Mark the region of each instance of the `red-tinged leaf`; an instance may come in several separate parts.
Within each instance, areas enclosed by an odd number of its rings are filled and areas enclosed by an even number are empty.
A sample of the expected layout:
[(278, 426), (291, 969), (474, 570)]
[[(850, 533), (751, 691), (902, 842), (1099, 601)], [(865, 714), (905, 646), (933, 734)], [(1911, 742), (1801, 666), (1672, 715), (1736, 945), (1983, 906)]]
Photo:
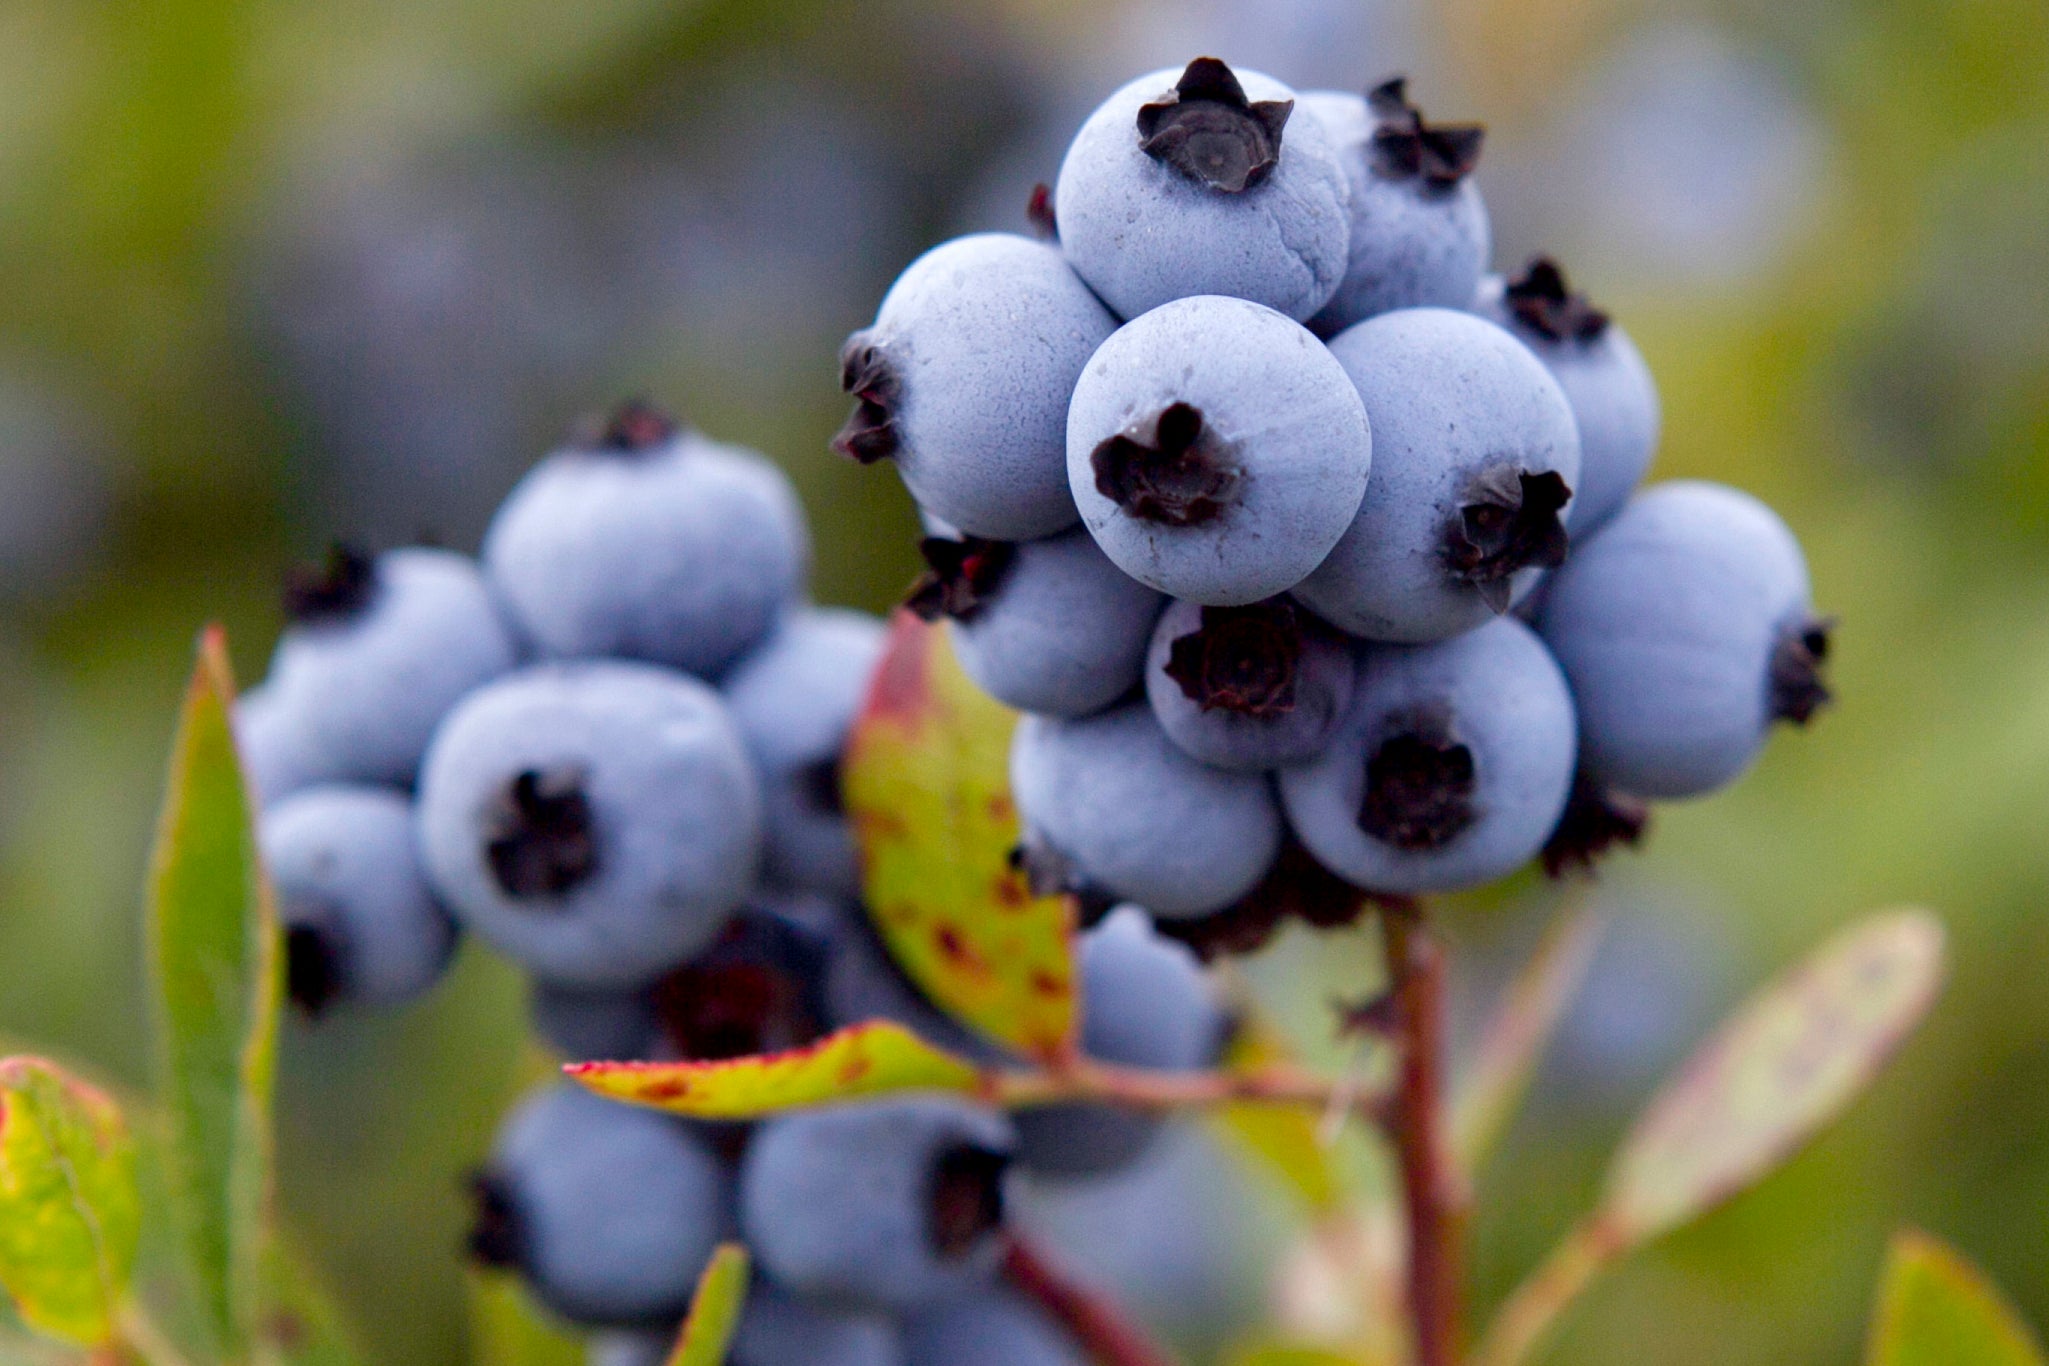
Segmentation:
[(2044, 1366), (2046, 1358), (2039, 1341), (1991, 1281), (1952, 1248), (1924, 1233), (1903, 1229), (1893, 1240), (1881, 1285), (1866, 1366)]
[(741, 1317), (747, 1290), (749, 1259), (746, 1249), (737, 1243), (721, 1244), (701, 1276), (691, 1307), (667, 1366), (722, 1366), (726, 1359), (726, 1352)]
[(862, 854), (865, 895), (879, 933), (907, 974), (939, 1006), (992, 1039), (1038, 1060), (1057, 1058), (1071, 1051), (1076, 1029), (1072, 907), (1064, 897), (1035, 897), (1009, 859), (1021, 833), (1008, 788), (1008, 751), (1016, 716), (977, 688), (960, 668), (946, 631), (901, 611), (847, 751), (845, 794)]
[(780, 1053), (720, 1061), (675, 1063), (578, 1063), (564, 1068), (568, 1075), (600, 1095), (698, 1118), (734, 1120), (912, 1090), (972, 1092), (980, 1088), (983, 1076), (974, 1065), (929, 1044), (895, 1022), (876, 1020), (844, 1028), (808, 1046)]
[(1647, 1108), (1617, 1155), (1596, 1223), (1618, 1246), (1636, 1245), (1696, 1217), (1770, 1173), (1837, 1116), (1870, 1082), (1934, 1003), (1943, 974), (1944, 936), (1940, 923), (1923, 911), (1906, 910), (1877, 915), (1833, 940), (1751, 1000), (1676, 1075)]

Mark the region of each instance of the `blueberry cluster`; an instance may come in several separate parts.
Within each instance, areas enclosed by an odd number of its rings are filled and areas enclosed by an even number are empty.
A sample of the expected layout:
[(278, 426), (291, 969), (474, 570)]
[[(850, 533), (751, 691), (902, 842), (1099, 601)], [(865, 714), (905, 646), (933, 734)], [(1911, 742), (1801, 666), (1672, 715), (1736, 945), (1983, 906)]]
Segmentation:
[[(538, 464), (502, 506), (475, 561), (447, 550), (339, 551), (287, 583), (289, 620), (267, 680), (242, 700), (236, 724), (262, 811), (259, 838), (280, 897), (291, 999), (306, 1012), (413, 1000), (438, 981), (466, 930), (526, 971), (536, 1033), (566, 1059), (717, 1060), (801, 1046), (842, 1025), (890, 1017), (982, 1058), (996, 1053), (928, 1003), (894, 965), (860, 904), (857, 856), (840, 797), (839, 756), (883, 647), (883, 622), (806, 602), (807, 529), (791, 488), (774, 466), (631, 403)], [(1023, 1119), (940, 1098), (861, 1104), (749, 1126), (694, 1124), (559, 1085), (536, 1092), (509, 1117), (474, 1181), (474, 1255), (521, 1274), (538, 1300), (574, 1323), (612, 1330), (605, 1352), (664, 1346), (717, 1242), (744, 1238), (762, 1274), (732, 1356), (738, 1366), (941, 1366), (984, 1337), (1012, 1340), (1022, 1366), (1079, 1364), (1057, 1329), (996, 1282), (1012, 1163), (1058, 1178), (1133, 1164), (1154, 1135), (1154, 1121), (1099, 1108), (1048, 1109)], [(1108, 1059), (1156, 1067), (1206, 1067), (1223, 1045), (1223, 1015), (1198, 964), (1135, 909), (1108, 917), (1079, 948), (1091, 1050)]]
[(1638, 490), (1657, 443), (1660, 404), (1648, 370), (1626, 334), (1543, 257), (1511, 276), (1488, 275), (1488, 214), (1472, 178), (1484, 130), (1427, 120), (1397, 78), (1364, 94), (1294, 92), (1269, 77), (1207, 58), (1132, 81), (1090, 115), (1033, 211), (1039, 238), (985, 233), (941, 244), (910, 265), (842, 355), (843, 383), (858, 403), (835, 446), (859, 461), (891, 460), (923, 512), (929, 570), (908, 605), (950, 625), (963, 666), (992, 695), (1027, 713), (1012, 748), (1012, 784), (1028, 830), (1019, 854), (1042, 890), (1075, 893), (1086, 908), (1136, 902), (1169, 934), (1206, 950), (1255, 944), (1290, 914), (1327, 924), (1371, 895), (1403, 897), (1482, 885), (1542, 858), (1554, 872), (1641, 833), (1645, 799), (1696, 797), (1730, 782), (1752, 762), (1774, 720), (1803, 723), (1828, 699), (1818, 674), (1828, 644), (1797, 543), (1770, 510), (1738, 491), (1691, 481)]

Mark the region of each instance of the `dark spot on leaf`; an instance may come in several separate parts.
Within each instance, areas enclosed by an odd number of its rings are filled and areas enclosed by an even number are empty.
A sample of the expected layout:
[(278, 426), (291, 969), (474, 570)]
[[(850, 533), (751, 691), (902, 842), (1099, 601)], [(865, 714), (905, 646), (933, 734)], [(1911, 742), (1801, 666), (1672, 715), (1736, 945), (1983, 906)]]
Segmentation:
[(933, 1246), (942, 1259), (955, 1260), (970, 1254), (985, 1236), (1001, 1227), (1004, 1219), (1003, 1176), (1009, 1164), (1007, 1155), (970, 1144), (960, 1144), (942, 1151), (936, 1158), (930, 1191), (928, 1227)]
[(935, 621), (943, 616), (964, 622), (971, 621), (995, 595), (1016, 558), (1016, 546), (1011, 543), (970, 536), (959, 538), (928, 537), (921, 540), (919, 550), (929, 569), (911, 587), (904, 606), (924, 621)]
[(289, 926), (284, 935), (287, 996), (310, 1019), (316, 1019), (345, 992), (345, 950), (337, 931), (321, 924), (300, 923)]
[(598, 848), (591, 809), (579, 772), (526, 770), (510, 781), (486, 822), (486, 856), (494, 878), (505, 895), (522, 900), (561, 896), (594, 876), (598, 865)]
[(1036, 236), (1049, 243), (1057, 243), (1059, 235), (1052, 187), (1042, 182), (1034, 186), (1028, 203), (1027, 218)]
[(1462, 494), (1462, 504), (1445, 529), (1444, 554), (1451, 577), (1473, 586), (1496, 613), (1507, 611), (1512, 597), (1512, 575), (1528, 567), (1556, 567), (1564, 562), (1570, 542), (1559, 514), (1571, 498), (1571, 489), (1555, 471), (1532, 473), (1506, 460), (1488, 467), (1473, 478)]
[(1237, 77), (1223, 61), (1205, 56), (1190, 63), (1172, 92), (1141, 107), (1136, 122), (1144, 153), (1190, 179), (1222, 193), (1241, 193), (1266, 179), (1279, 161), (1283, 132), (1294, 107), (1292, 100), (1249, 102)]
[(360, 614), (374, 598), (378, 578), (374, 558), (352, 546), (337, 541), (319, 565), (290, 567), (283, 578), (282, 603), (285, 616), (294, 623), (307, 624), (348, 620)]
[(1199, 629), (1172, 641), (1164, 672), (1204, 711), (1223, 710), (1262, 720), (1287, 715), (1295, 708), (1297, 676), (1304, 651), (1304, 627), (1295, 606), (1280, 598), (1247, 606), (1202, 608)]
[(1771, 717), (1804, 726), (1833, 698), (1820, 673), (1829, 653), (1831, 633), (1836, 624), (1834, 619), (1802, 615), (1782, 625), (1770, 659), (1769, 674)]
[(863, 330), (850, 336), (840, 352), (842, 390), (856, 397), (856, 407), (831, 443), (836, 451), (865, 465), (892, 456), (901, 447), (893, 410), (901, 397), (901, 380), (872, 331)]
[(1097, 490), (1135, 518), (1176, 527), (1200, 525), (1213, 520), (1237, 499), (1242, 473), (1223, 442), (1206, 425), (1200, 409), (1179, 401), (1099, 444), (1091, 455)]
[(1367, 99), (1377, 122), (1372, 141), (1375, 170), (1389, 179), (1419, 178), (1428, 186), (1444, 190), (1455, 185), (1476, 168), (1484, 139), (1484, 127), (1478, 123), (1430, 124), (1406, 96), (1406, 77), (1394, 77), (1369, 92)]
[(487, 1167), (472, 1171), (467, 1183), (473, 1206), (472, 1219), (465, 1241), (469, 1257), (479, 1265), (504, 1270), (520, 1270), (527, 1262), (527, 1233), (515, 1197), (510, 1176)]
[(1588, 344), (1599, 339), (1611, 324), (1608, 314), (1593, 306), (1584, 294), (1572, 292), (1560, 267), (1550, 257), (1538, 256), (1529, 262), (1523, 273), (1506, 282), (1503, 299), (1512, 315), (1527, 328), (1554, 341), (1574, 340)]
[(1568, 801), (1559, 822), (1540, 855), (1547, 875), (1557, 879), (1576, 869), (1591, 872), (1602, 857), (1619, 845), (1637, 848), (1648, 829), (1650, 814), (1647, 804), (1612, 791), (1583, 772), (1576, 774)]
[(670, 414), (643, 398), (632, 398), (623, 402), (602, 418), (585, 422), (570, 435), (576, 447), (589, 452), (623, 456), (641, 455), (669, 446), (681, 428)]
[(1357, 824), (1371, 838), (1409, 852), (1426, 852), (1443, 847), (1473, 824), (1478, 815), (1474, 802), (1476, 771), (1471, 749), (1458, 740), (1449, 710), (1441, 705), (1429, 705), (1395, 719), (1367, 761), (1365, 789)]

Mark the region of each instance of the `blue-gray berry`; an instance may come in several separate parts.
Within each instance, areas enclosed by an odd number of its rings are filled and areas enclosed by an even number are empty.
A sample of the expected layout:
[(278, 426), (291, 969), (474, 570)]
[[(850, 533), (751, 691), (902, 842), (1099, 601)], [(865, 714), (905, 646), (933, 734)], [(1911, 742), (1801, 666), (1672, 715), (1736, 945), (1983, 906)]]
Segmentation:
[(401, 791), (368, 786), (332, 785), (304, 789), (265, 810), (258, 828), (263, 859), (277, 893), (286, 951), (288, 993), (297, 1005), (314, 1016), (337, 1001), (391, 1006), (418, 998), (440, 979), (456, 946), (456, 927), (431, 893), (415, 854), (413, 806)]
[(741, 1175), (741, 1219), (746, 1238), (766, 1274), (794, 1293), (839, 1304), (914, 1309), (961, 1294), (989, 1280), (1000, 1254), (1004, 1174), (1016, 1141), (1011, 1123), (999, 1113), (945, 1097), (916, 1097), (843, 1105), (789, 1114), (764, 1123), (750, 1144)]
[(1660, 405), (1655, 383), (1639, 352), (1621, 327), (1571, 289), (1554, 261), (1539, 256), (1512, 281), (1489, 275), (1480, 284), (1473, 310), (1508, 329), (1544, 362), (1570, 402), (1580, 439), (1581, 467), (1566, 527), (1576, 540), (1589, 536), (1615, 514), (1641, 482), (1655, 452), (1660, 426)]
[(1374, 472), (1356, 519), (1321, 566), (1295, 590), (1295, 597), (1345, 632), (1368, 639), (1411, 643), (1439, 639), (1470, 630), (1503, 612), (1567, 551), (1564, 517), (1579, 473), (1578, 437), (1567, 398), (1543, 365), (1506, 331), (1468, 313), (1434, 307), (1381, 314), (1334, 338), (1330, 349), (1357, 386), (1373, 424)]
[(1571, 682), (1579, 710), (1584, 766), (1595, 780), (1639, 797), (1674, 798), (1702, 795), (1733, 781), (1754, 761), (1774, 720), (1805, 723), (1829, 697), (1818, 674), (1828, 646), (1827, 625), (1813, 616), (1807, 570), (1798, 543), (1774, 512), (1747, 494), (1703, 481), (1658, 484), (1633, 499), (1555, 575), (1544, 604), (1541, 629)]
[(1266, 305), (1300, 321), (1327, 304), (1345, 272), (1349, 242), (1346, 177), (1335, 150), (1319, 121), (1294, 113), (1294, 92), (1270, 77), (1200, 57), (1183, 71), (1164, 70), (1139, 78), (1114, 93), (1087, 119), (1065, 156), (1054, 192), (1062, 247), (1075, 269), (1119, 316), (1130, 319), (1178, 298), (1206, 294), (1234, 296)]
[(1027, 716), (1015, 730), (1010, 765), (1012, 789), (1026, 832), (1023, 858), (1039, 886), (1092, 891), (1137, 902), (1161, 918), (1201, 917), (1230, 905), (1256, 886), (1278, 852), (1283, 824), (1265, 778), (1208, 767), (1189, 757), (1170, 741), (1142, 699), (1080, 721)]
[(1573, 701), (1558, 666), (1535, 635), (1515, 618), (1503, 618), (1456, 638), (1421, 646), (1378, 646), (1363, 651), (1354, 702), (1323, 758), (1282, 772), (1278, 781), (1291, 826), (1325, 867), (1364, 889), (1393, 894), (1437, 892), (1475, 886), (1510, 873), (1534, 858), (1559, 820), (1571, 785), (1576, 749)]
[(565, 658), (614, 656), (651, 661), (709, 678), (717, 675), (767, 636), (802, 589), (808, 561), (808, 532), (790, 481), (772, 464), (751, 452), (678, 429), (667, 418), (641, 405), (626, 405), (603, 427), (550, 456), (529, 472), (498, 511), (484, 541), (483, 558), (490, 580), (521, 627), (544, 655)]
[(750, 1289), (728, 1356), (729, 1366), (905, 1366), (903, 1331), (892, 1316), (881, 1312), (841, 1308), (791, 1294), (762, 1277)]
[(618, 1326), (657, 1325), (680, 1320), (715, 1246), (733, 1230), (733, 1177), (698, 1131), (666, 1115), (602, 1099), (571, 1084), (556, 1084), (524, 1100), (502, 1126), (490, 1158), (473, 1182), (478, 1206), (469, 1244), (481, 1262), (518, 1271), (536, 1299), (574, 1323)]
[(908, 606), (925, 618), (949, 617), (961, 666), (985, 692), (1018, 710), (1062, 716), (1086, 716), (1126, 696), (1141, 680), (1147, 643), (1164, 602), (1163, 596), (1125, 574), (1104, 555), (1087, 531), (1079, 528), (1049, 539), (1019, 543), (929, 538), (922, 545), (930, 570), (914, 589)]
[(905, 1324), (906, 1366), (1089, 1366), (1091, 1359), (1066, 1331), (1035, 1304), (1008, 1288), (989, 1288), (913, 1315)]
[(1064, 475), (1065, 402), (1083, 366), (1117, 323), (1052, 245), (993, 232), (961, 238), (932, 249), (907, 268), (883, 301), (874, 326), (850, 337), (841, 354), (843, 386), (858, 402), (834, 446), (862, 463), (890, 458), (920, 507), (967, 533), (1009, 541), (1047, 536), (1072, 525), (1077, 517)]
[(1146, 678), (1147, 696), (1165, 734), (1191, 756), (1218, 768), (1263, 771), (1315, 758), (1347, 708), (1353, 689), (1354, 653), (1346, 640), (1284, 597), (1243, 607), (1204, 607), (1177, 601), (1166, 610), (1151, 641)]
[(1068, 475), (1084, 521), (1110, 559), (1128, 574), (1172, 596), (1210, 605), (1244, 605), (1285, 592), (1314, 570), (1349, 527), (1366, 491), (1376, 445), (1360, 395), (1331, 352), (1303, 327), (1269, 308), (1232, 297), (1200, 296), (1173, 301), (1125, 325), (1091, 359), (1074, 392), (1068, 423)]
[(1470, 173), (1479, 151), (1482, 131), (1475, 125), (1429, 125), (1407, 100), (1403, 80), (1381, 84), (1366, 97), (1340, 92), (1312, 92), (1302, 96), (1301, 116), (1318, 120), (1327, 131), (1347, 173), (1351, 252), (1347, 271), (1333, 298), (1309, 323), (1320, 335), (1331, 336), (1371, 316), (1397, 309), (1422, 306), (1465, 307), (1490, 257), (1491, 233), (1487, 211)]
[[(1077, 956), (1081, 987), (1082, 1051), (1090, 1058), (1119, 1065), (1169, 1071), (1194, 1070), (1214, 1065), (1225, 1042), (1227, 1022), (1215, 991), (1194, 955), (1184, 946), (1160, 936), (1143, 910), (1126, 904), (1080, 938)], [(1069, 1104), (1026, 1110), (1016, 1114), (1020, 1166), (1038, 1175), (1061, 1177), (1096, 1176), (1125, 1167), (1145, 1153), (1163, 1123), (1159, 1116), (1107, 1105)]]
[(560, 1056), (570, 1061), (635, 1061), (653, 1057), (661, 1031), (652, 994), (645, 988), (563, 986), (535, 979), (529, 988), (529, 1013), (536, 1035)]
[(265, 800), (277, 800), (295, 786), (316, 782), (362, 782), (410, 786), (435, 728), (449, 709), (469, 691), (515, 666), (515, 643), (473, 561), (449, 551), (405, 548), (369, 558), (339, 546), (320, 571), (297, 575), (287, 584), (286, 607), (292, 621), (280, 637), (257, 709), (242, 721), (257, 785)]
[(873, 616), (848, 610), (808, 608), (792, 613), (769, 640), (734, 668), (722, 688), (726, 701), (761, 775), (766, 835), (764, 878), (773, 888), (852, 897), (859, 891), (859, 865), (841, 794), (841, 761), (849, 733), (883, 649), (886, 627)]
[(687, 676), (642, 663), (587, 661), (533, 666), (465, 698), (438, 732), (423, 771), (418, 803), (421, 851), (432, 882), (457, 918), (538, 977), (569, 986), (631, 986), (646, 983), (708, 945), (753, 886), (761, 850), (760, 795), (752, 763), (719, 695)]

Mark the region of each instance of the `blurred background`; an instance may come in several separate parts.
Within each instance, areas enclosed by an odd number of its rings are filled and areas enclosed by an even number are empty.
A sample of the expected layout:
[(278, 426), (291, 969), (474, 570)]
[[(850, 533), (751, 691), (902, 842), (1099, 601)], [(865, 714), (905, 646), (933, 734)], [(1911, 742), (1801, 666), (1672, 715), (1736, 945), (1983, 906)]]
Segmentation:
[[(1648, 851), (1611, 864), (1600, 894), (1615, 920), (1593, 982), (1482, 1193), (1477, 1293), (1497, 1299), (1593, 1195), (1605, 1154), (1648, 1086), (1749, 986), (1861, 910), (1910, 899), (1940, 908), (1955, 932), (1955, 978), (1933, 1025), (1848, 1122), (1769, 1184), (1603, 1282), (1544, 1358), (1562, 1363), (1754, 1364), (1851, 1360), (1887, 1231), (1913, 1220), (1959, 1243), (2049, 1324), (2049, 16), (2038, 0), (935, 0), (341, 0), (0, 0), (0, 1023), (127, 1079), (145, 1071), (137, 895), (176, 697), (197, 625), (224, 619), (244, 677), (260, 675), (276, 626), (277, 571), (340, 535), (379, 547), (424, 538), (469, 550), (495, 502), (579, 413), (641, 391), (785, 464), (814, 516), (822, 597), (881, 610), (912, 576), (914, 523), (895, 479), (839, 463), (824, 444), (843, 414), (833, 355), (916, 251), (965, 228), (1014, 227), (1086, 109), (1131, 74), (1210, 51), (1305, 86), (1358, 87), (1400, 70), (1428, 112), (1490, 124), (1481, 176), (1504, 265), (1545, 249), (1628, 325), (1662, 382), (1667, 425), (1657, 476), (1704, 475), (1748, 487), (1779, 507), (1807, 543), (1821, 606), (1841, 615), (1834, 710), (1810, 734), (1784, 737), (1732, 795), (1662, 813)], [(467, 1358), (459, 1182), (527, 1068), (520, 992), (508, 969), (471, 949), (448, 988), (414, 1013), (289, 1029), (282, 1135), (286, 1216), (354, 1308), (377, 1361), (443, 1363)], [(1535, 937), (1548, 892), (1453, 910), (1472, 997)], [(1283, 982), (1304, 945), (1284, 942), (1259, 978)]]

